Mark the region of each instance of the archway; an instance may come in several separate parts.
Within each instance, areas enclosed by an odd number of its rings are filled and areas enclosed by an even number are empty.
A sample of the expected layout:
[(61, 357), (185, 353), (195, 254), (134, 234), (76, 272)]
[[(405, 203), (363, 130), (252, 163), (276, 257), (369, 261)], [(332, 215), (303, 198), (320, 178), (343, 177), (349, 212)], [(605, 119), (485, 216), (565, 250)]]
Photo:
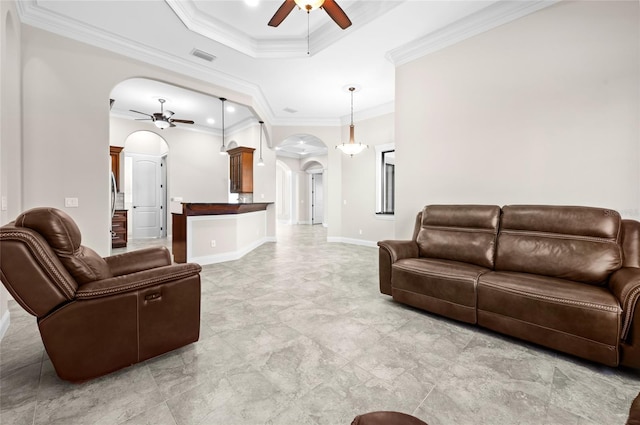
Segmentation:
[(161, 238), (167, 236), (168, 218), (169, 210), (167, 196), (167, 163), (169, 151), (169, 146), (164, 138), (152, 131), (141, 130), (131, 133), (124, 142), (124, 180), (123, 207), (129, 211), (130, 222), (129, 226), (131, 238), (136, 239)]
[(299, 133), (288, 136), (276, 146), (277, 157), (282, 170), (286, 170), (289, 174), (281, 174), (282, 179), (290, 175), (290, 181), (279, 180), (276, 189), (276, 195), (286, 200), (290, 193), (290, 202), (283, 204), (283, 208), (290, 204), (289, 209), (284, 211), (280, 223), (286, 222), (294, 224), (325, 224), (326, 212), (327, 187), (326, 180), (327, 146), (321, 139), (311, 134)]
[(325, 170), (325, 166), (317, 160), (310, 160), (301, 164), (301, 169), (307, 173), (308, 197), (308, 213), (312, 225), (321, 224), (325, 224), (326, 211), (326, 183), (324, 174)]

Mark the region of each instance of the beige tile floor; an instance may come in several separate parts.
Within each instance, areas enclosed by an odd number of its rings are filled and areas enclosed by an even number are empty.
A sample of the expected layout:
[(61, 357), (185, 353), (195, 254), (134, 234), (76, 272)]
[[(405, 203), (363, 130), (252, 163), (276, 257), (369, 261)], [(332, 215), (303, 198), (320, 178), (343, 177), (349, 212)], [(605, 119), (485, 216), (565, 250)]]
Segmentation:
[(11, 301), (11, 326), (0, 344), (0, 424), (12, 424), (349, 424), (356, 414), (374, 410), (394, 410), (413, 414), (431, 424), (590, 424), (609, 425), (624, 424), (631, 401), (640, 390), (640, 372), (600, 366), (397, 304), (377, 290), (377, 249), (326, 242), (326, 230), (318, 226), (280, 226), (277, 243), (267, 243), (240, 260), (202, 267), (202, 334), (199, 342), (115, 373), (79, 385), (59, 380), (45, 354), (34, 319)]

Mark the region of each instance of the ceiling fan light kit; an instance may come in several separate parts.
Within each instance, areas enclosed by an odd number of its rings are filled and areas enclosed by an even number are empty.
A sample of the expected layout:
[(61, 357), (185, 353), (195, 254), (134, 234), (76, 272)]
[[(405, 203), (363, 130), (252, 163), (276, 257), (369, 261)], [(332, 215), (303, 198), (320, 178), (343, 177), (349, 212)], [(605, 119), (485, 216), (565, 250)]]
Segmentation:
[(314, 10), (322, 6), (325, 0), (294, 0), (295, 4), (301, 9), (309, 11)]
[(162, 130), (167, 128), (171, 126), (171, 124), (167, 121), (164, 119), (156, 119), (154, 122), (155, 126), (158, 128)]
[(348, 88), (351, 94), (351, 121), (349, 131), (349, 143), (342, 143), (336, 146), (336, 148), (343, 152), (343, 153), (352, 157), (360, 153), (369, 147), (368, 145), (360, 143), (355, 142), (354, 134), (353, 109), (353, 94), (356, 89), (353, 87)]

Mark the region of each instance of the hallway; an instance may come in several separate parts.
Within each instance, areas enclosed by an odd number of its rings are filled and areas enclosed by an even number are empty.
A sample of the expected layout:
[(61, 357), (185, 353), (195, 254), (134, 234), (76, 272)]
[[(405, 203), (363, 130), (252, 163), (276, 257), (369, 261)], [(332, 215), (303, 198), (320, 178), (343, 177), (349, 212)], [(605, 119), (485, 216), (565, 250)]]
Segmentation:
[(11, 301), (11, 325), (0, 345), (0, 423), (5, 424), (337, 424), (348, 425), (356, 414), (376, 410), (394, 410), (414, 414), (430, 424), (624, 424), (630, 403), (640, 390), (640, 375), (637, 371), (607, 368), (396, 304), (378, 291), (377, 249), (326, 242), (326, 229), (321, 226), (278, 226), (276, 243), (266, 243), (239, 260), (202, 267), (201, 341), (82, 385), (59, 381), (44, 351), (34, 318)]

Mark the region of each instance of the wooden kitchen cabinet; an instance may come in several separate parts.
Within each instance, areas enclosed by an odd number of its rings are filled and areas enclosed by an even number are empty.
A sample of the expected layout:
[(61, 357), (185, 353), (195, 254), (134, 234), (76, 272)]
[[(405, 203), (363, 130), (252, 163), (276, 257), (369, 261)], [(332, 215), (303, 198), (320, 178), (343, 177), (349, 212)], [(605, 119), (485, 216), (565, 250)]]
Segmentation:
[(112, 218), (112, 248), (119, 248), (127, 246), (127, 237), (128, 239), (127, 230), (127, 210), (115, 210), (114, 216)]
[(120, 154), (123, 149), (123, 147), (114, 146), (110, 146), (111, 170), (114, 174), (116, 183), (117, 191), (122, 191), (120, 183)]
[(230, 159), (230, 193), (253, 193), (253, 156), (254, 148), (244, 147), (238, 147), (227, 151)]

